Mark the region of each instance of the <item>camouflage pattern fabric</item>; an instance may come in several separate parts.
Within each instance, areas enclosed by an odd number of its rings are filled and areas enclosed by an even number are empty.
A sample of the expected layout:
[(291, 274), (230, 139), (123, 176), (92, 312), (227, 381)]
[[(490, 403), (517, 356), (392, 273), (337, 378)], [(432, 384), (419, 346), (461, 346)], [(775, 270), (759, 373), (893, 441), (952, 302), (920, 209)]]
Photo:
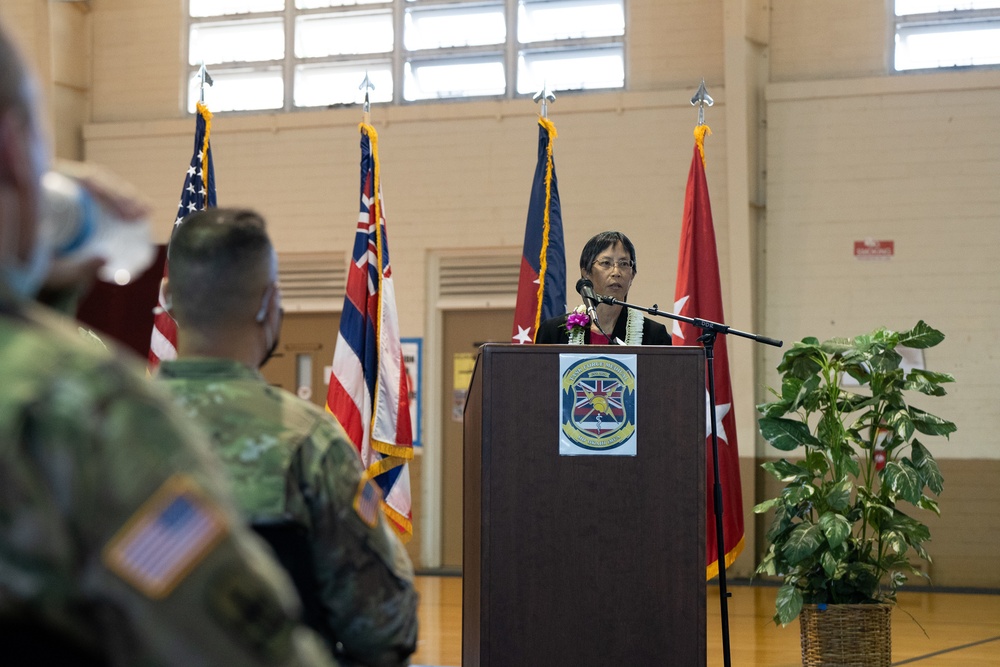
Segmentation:
[[(183, 414), (135, 368), (115, 358), (127, 354), (119, 350), (108, 351), (81, 339), (73, 323), (41, 307), (0, 303), (0, 637), (6, 657), (45, 664), (47, 655), (72, 655), (65, 664), (83, 665), (88, 654), (96, 665), (335, 665), (317, 634), (296, 623), (297, 603), (290, 581), (259, 539), (245, 528), (229, 498), (224, 476), (203, 435), (189, 426)], [(143, 544), (160, 544), (159, 549), (136, 549)], [(15, 655), (21, 647), (34, 655)]]
[(159, 377), (193, 421), (206, 428), (226, 469), (239, 507), (250, 521), (287, 517), (301, 524), (308, 531), (321, 598), (330, 631), (325, 635), (343, 663), (384, 667), (408, 664), (408, 656), (415, 650), (417, 633), (417, 596), (413, 586), (413, 570), (407, 554), (380, 511), (377, 484), (363, 481), (361, 461), (339, 424), (325, 410), (268, 384), (257, 371), (227, 359), (184, 358), (160, 364)]

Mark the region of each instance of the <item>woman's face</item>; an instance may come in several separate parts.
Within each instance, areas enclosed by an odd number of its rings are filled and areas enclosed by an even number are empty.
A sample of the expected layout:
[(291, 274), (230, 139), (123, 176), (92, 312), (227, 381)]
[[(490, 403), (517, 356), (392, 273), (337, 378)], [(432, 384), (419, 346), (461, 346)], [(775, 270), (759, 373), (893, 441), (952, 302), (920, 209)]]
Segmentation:
[(582, 273), (582, 277), (589, 279), (593, 283), (595, 292), (600, 295), (613, 297), (620, 300), (625, 300), (634, 277), (634, 273), (629, 252), (619, 242), (609, 246), (599, 253), (589, 270)]

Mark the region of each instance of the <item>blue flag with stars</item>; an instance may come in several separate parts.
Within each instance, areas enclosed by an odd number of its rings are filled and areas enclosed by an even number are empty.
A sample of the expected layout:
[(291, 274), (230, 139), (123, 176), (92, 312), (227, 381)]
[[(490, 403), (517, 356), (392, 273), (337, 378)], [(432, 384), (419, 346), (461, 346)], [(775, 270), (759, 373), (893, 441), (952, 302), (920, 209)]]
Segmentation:
[(566, 265), (560, 204), (553, 154), (553, 141), (557, 134), (554, 124), (546, 118), (539, 118), (538, 158), (530, 195), (512, 333), (512, 342), (519, 344), (529, 344), (534, 342), (539, 324), (543, 321), (561, 314), (566, 311)]

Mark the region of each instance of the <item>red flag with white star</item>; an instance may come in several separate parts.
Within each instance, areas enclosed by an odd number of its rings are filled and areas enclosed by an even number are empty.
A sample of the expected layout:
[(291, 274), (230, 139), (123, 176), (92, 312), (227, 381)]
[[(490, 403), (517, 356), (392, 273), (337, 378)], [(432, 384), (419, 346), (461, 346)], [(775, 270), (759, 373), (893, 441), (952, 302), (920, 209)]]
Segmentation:
[[(710, 201), (705, 171), (704, 138), (710, 131), (707, 125), (699, 125), (695, 130), (695, 145), (686, 191), (675, 293), (674, 314), (724, 323), (720, 274)], [(714, 463), (710, 423), (706, 423), (707, 497), (706, 550), (707, 580), (717, 576), (719, 552), (724, 553), (726, 568), (730, 566), (744, 547), (744, 530), (738, 449), (729, 370), (726, 335), (717, 336), (714, 348), (714, 365), (720, 481), (723, 493), (723, 510), (724, 548), (720, 550), (717, 543), (714, 503)], [(674, 345), (697, 345), (701, 330), (689, 324), (674, 321), (672, 334)], [(706, 420), (710, 419), (710, 412), (706, 407)], [(706, 376), (706, 403), (708, 397)]]

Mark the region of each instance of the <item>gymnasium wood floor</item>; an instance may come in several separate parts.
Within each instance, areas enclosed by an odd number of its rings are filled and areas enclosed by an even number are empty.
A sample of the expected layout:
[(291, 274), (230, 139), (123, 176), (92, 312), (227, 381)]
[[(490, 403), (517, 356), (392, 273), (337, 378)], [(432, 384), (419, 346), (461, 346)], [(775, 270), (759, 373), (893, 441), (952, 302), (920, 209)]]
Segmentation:
[[(914, 586), (901, 594), (892, 619), (893, 665), (913, 665), (917, 667), (994, 667), (1000, 665), (1000, 594), (919, 592)], [(784, 628), (776, 627), (772, 621), (776, 588), (730, 584), (729, 623), (732, 666), (800, 667), (798, 623)], [(419, 576), (416, 582), (421, 595), (419, 612), (420, 639), (412, 664), (439, 667), (461, 667), (462, 582), (460, 577)], [(707, 589), (707, 661), (708, 667), (721, 667), (723, 663), (718, 587), (709, 585)]]

